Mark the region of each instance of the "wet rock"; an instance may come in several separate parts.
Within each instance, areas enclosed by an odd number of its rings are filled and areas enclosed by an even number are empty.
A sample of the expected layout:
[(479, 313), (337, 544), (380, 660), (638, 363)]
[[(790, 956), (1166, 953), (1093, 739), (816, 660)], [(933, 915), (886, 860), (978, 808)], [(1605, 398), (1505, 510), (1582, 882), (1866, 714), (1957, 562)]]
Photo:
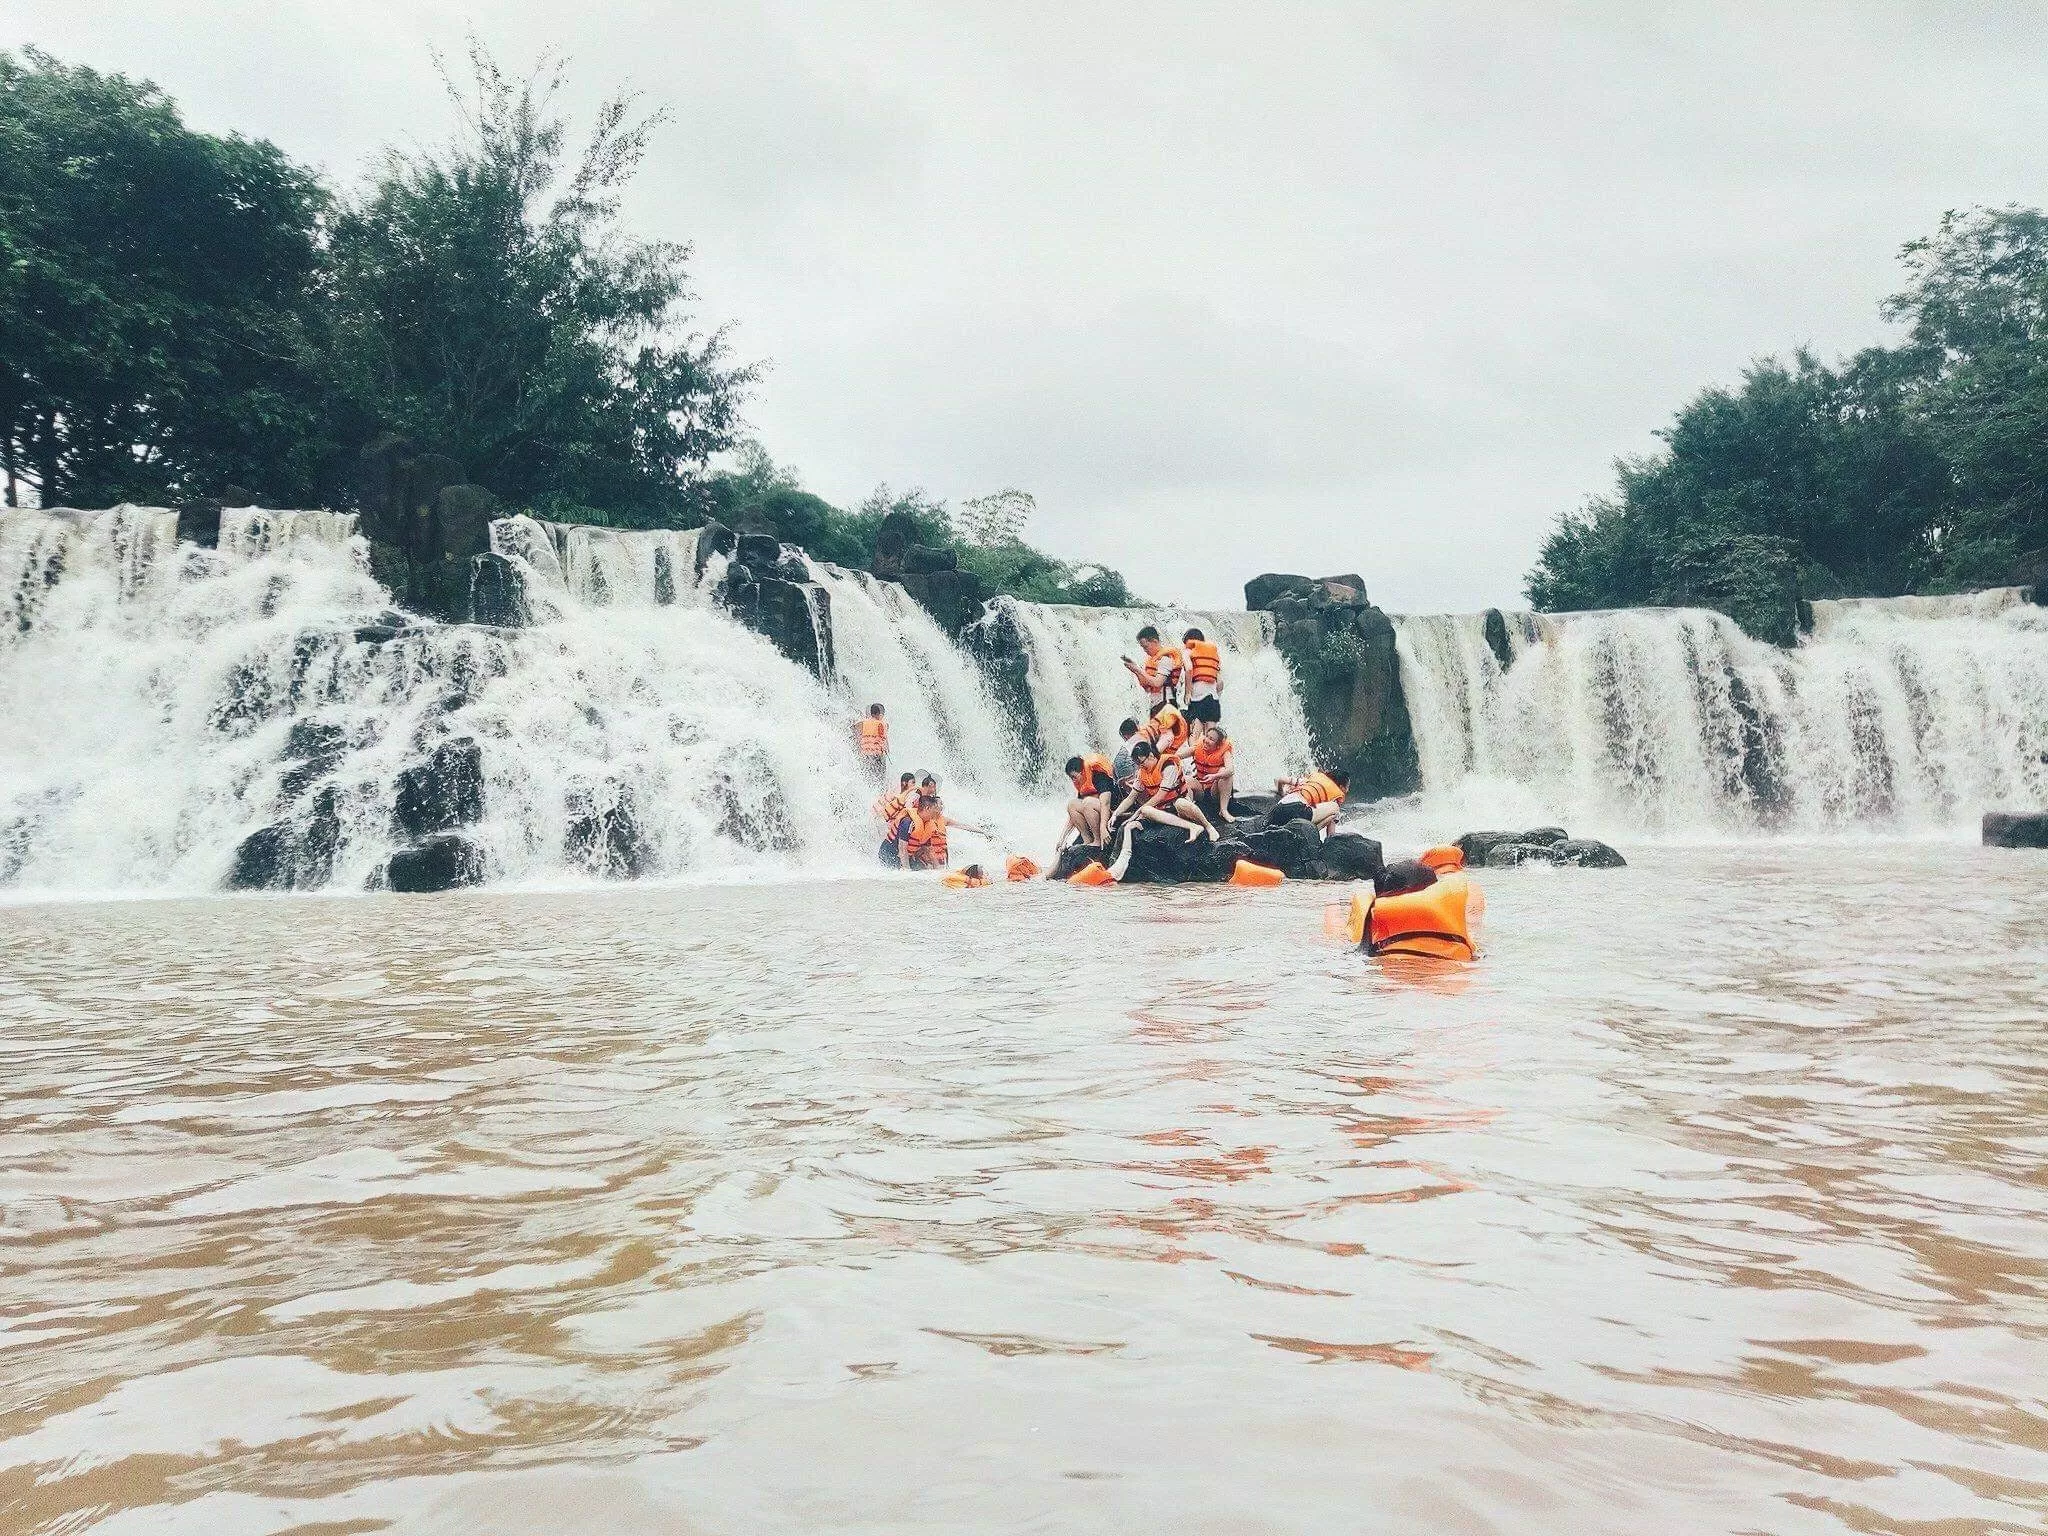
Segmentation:
[(488, 489), (472, 484), (463, 483), (444, 486), (437, 497), (436, 551), (440, 556), (459, 561), (490, 551), (490, 523), (502, 513), (497, 499)]
[(746, 564), (758, 573), (773, 573), (782, 555), (782, 543), (773, 533), (756, 530), (744, 530), (738, 535), (735, 559)]
[(734, 530), (714, 519), (706, 522), (699, 531), (695, 547), (696, 569), (695, 575), (700, 581), (710, 560), (715, 556), (733, 557), (736, 553), (738, 537)]
[(2048, 813), (1986, 812), (1982, 819), (1981, 837), (1984, 845), (2011, 848), (2048, 849)]
[(229, 889), (248, 890), (320, 889), (331, 881), (341, 840), (338, 793), (331, 785), (310, 800), (302, 811), (249, 835), (238, 846), (225, 883)]
[(341, 726), (331, 723), (302, 720), (293, 723), (288, 732), (284, 752), (291, 764), (280, 780), (280, 791), (288, 801), (296, 801), (317, 782), (338, 767), (348, 751), (347, 733)]
[(1626, 861), (1620, 853), (1605, 843), (1589, 839), (1565, 839), (1549, 845), (1546, 851), (1550, 862), (1561, 867), (1594, 868), (1615, 868), (1626, 867)]
[(1482, 866), (1491, 848), (1501, 844), (1516, 843), (1541, 847), (1564, 840), (1568, 834), (1563, 828), (1545, 827), (1521, 831), (1481, 831), (1464, 833), (1454, 843), (1464, 853), (1468, 866)]
[(473, 557), (470, 564), (470, 585), (468, 615), (470, 622), (499, 627), (521, 627), (529, 621), (529, 611), (522, 569), (509, 558), (495, 553), (483, 553)]
[(472, 738), (462, 737), (440, 743), (426, 762), (403, 769), (397, 777), (394, 811), (395, 826), (408, 837), (420, 838), (472, 824), (482, 818), (484, 807), (481, 746)]
[(1260, 819), (1268, 816), (1277, 800), (1276, 795), (1259, 793), (1233, 793), (1230, 805), (1230, 812), (1235, 817), (1248, 820)]
[(1050, 878), (1063, 881), (1090, 863), (1109, 864), (1110, 858), (1100, 845), (1076, 843), (1062, 849), (1050, 874)]
[(829, 679), (834, 671), (829, 590), (817, 583), (792, 581), (761, 573), (761, 569), (746, 560), (736, 560), (729, 568), (718, 594), (721, 604), (742, 623), (769, 638), (787, 657), (811, 670), (822, 679)]
[(220, 500), (197, 499), (178, 503), (175, 508), (178, 517), (177, 538), (206, 549), (217, 548), (220, 517), (223, 505)]
[(1486, 868), (1511, 868), (1530, 863), (1550, 863), (1550, 845), (1513, 841), (1495, 843), (1488, 848), (1480, 862)]
[(1014, 727), (1020, 751), (1019, 762), (1029, 764), (1051, 759), (1062, 763), (1070, 753), (1044, 741), (1029, 685), (1030, 653), (1009, 604), (992, 603), (960, 633), (961, 644), (973, 655), (1002, 716)]
[(958, 555), (956, 550), (914, 545), (905, 548), (902, 557), (902, 571), (908, 575), (918, 575), (958, 569)]
[(1378, 841), (1358, 834), (1341, 832), (1333, 832), (1323, 840), (1315, 861), (1315, 873), (1318, 878), (1344, 880), (1374, 880), (1384, 868), (1383, 849)]
[(1384, 866), (1374, 880), (1376, 894), (1380, 896), (1395, 896), (1429, 888), (1437, 883), (1439, 877), (1433, 868), (1415, 860), (1401, 860)]
[(934, 619), (948, 634), (958, 636), (981, 617), (992, 594), (986, 582), (973, 572), (954, 569), (944, 569), (930, 572), (904, 572), (899, 579), (902, 586)]
[(652, 863), (652, 852), (638, 820), (631, 791), (613, 781), (580, 792), (574, 797), (565, 835), (565, 853), (569, 860), (589, 873), (604, 878), (628, 879), (640, 877)]
[(384, 873), (384, 883), (391, 891), (405, 893), (432, 893), (480, 884), (486, 876), (486, 861), (482, 850), (461, 833), (444, 831), (416, 845), (393, 854)]
[(1276, 828), (1244, 829), (1236, 838), (1247, 847), (1254, 862), (1279, 870), (1291, 879), (1308, 878), (1319, 864), (1323, 840), (1307, 821), (1293, 821)]
[(1145, 822), (1131, 831), (1131, 856), (1121, 880), (1126, 884), (1170, 884), (1214, 882), (1227, 878), (1228, 868), (1220, 868), (1214, 855), (1216, 847), (1203, 835), (1191, 843), (1183, 830)]
[(1252, 578), (1244, 586), (1245, 604), (1248, 611), (1261, 611), (1269, 609), (1277, 598), (1306, 595), (1314, 586), (1313, 580), (1305, 576), (1275, 573), (1267, 573)]
[(1505, 618), (1499, 609), (1490, 608), (1484, 611), (1482, 622), (1482, 633), (1485, 642), (1504, 672), (1511, 667), (1513, 659), (1512, 645)]

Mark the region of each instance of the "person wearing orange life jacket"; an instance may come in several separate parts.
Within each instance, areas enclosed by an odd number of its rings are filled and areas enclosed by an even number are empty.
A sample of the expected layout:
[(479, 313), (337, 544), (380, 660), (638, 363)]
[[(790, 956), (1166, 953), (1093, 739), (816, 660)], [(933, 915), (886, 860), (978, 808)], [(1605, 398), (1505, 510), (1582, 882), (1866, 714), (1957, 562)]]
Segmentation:
[(1325, 832), (1336, 819), (1348, 789), (1349, 775), (1344, 769), (1319, 769), (1298, 780), (1280, 780), (1276, 786), (1279, 796), (1268, 818), (1269, 825), (1278, 826), (1294, 820), (1310, 820), (1318, 832)]
[(878, 702), (870, 705), (866, 715), (855, 723), (854, 729), (856, 749), (863, 767), (878, 786), (886, 781), (888, 750), (888, 729), (883, 705)]
[(1178, 700), (1180, 679), (1185, 659), (1177, 649), (1162, 646), (1157, 628), (1147, 624), (1138, 632), (1137, 639), (1146, 660), (1140, 663), (1127, 656), (1120, 658), (1146, 694), (1148, 706), (1155, 708), (1160, 704)]
[(1207, 640), (1202, 630), (1191, 627), (1185, 631), (1182, 646), (1186, 661), (1185, 679), (1186, 715), (1192, 722), (1214, 724), (1221, 720), (1220, 690), (1222, 669), (1220, 648)]
[(1219, 840), (1216, 830), (1182, 786), (1178, 761), (1162, 754), (1149, 743), (1141, 742), (1133, 747), (1134, 779), (1132, 788), (1112, 816), (1112, 825), (1124, 827), (1127, 833), (1140, 819), (1185, 830), (1191, 843), (1205, 834), (1213, 841)]
[(1138, 737), (1154, 746), (1164, 758), (1176, 758), (1189, 739), (1190, 728), (1186, 718), (1174, 704), (1162, 702), (1153, 706), (1147, 722), (1139, 728)]
[(1115, 788), (1112, 764), (1098, 753), (1071, 757), (1065, 765), (1065, 771), (1074, 787), (1075, 797), (1066, 808), (1066, 820), (1055, 848), (1055, 863), (1060, 850), (1067, 846), (1069, 832), (1080, 842), (1100, 846), (1106, 842), (1108, 813)]
[(948, 830), (953, 827), (987, 836), (985, 829), (963, 822), (951, 821), (946, 817), (940, 797), (934, 794), (920, 796), (905, 849), (905, 867), (918, 870), (945, 869), (949, 859)]
[(915, 776), (907, 772), (900, 775), (898, 789), (883, 794), (875, 804), (874, 809), (884, 828), (884, 838), (878, 850), (880, 862), (892, 868), (905, 867), (905, 845), (909, 836)]
[(1218, 819), (1227, 823), (1235, 822), (1236, 818), (1230, 815), (1229, 806), (1234, 787), (1234, 748), (1221, 725), (1209, 722), (1182, 751), (1183, 777), (1196, 803), (1201, 805), (1206, 797), (1213, 797)]

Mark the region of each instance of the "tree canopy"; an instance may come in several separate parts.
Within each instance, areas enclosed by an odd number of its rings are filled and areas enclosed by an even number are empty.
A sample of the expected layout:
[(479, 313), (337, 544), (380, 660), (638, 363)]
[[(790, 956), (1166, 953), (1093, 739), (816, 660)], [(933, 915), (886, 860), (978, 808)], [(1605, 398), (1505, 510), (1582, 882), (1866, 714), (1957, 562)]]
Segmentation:
[(1689, 602), (1723, 609), (1765, 639), (1785, 640), (1786, 594), (1820, 597), (1904, 594), (2034, 579), (2048, 531), (2048, 219), (2035, 211), (2009, 208), (1948, 215), (1935, 235), (1905, 247), (1908, 287), (1886, 302), (1885, 313), (1909, 326), (1901, 345), (1868, 349), (1830, 368), (1805, 351), (1752, 364), (1738, 389), (1708, 388), (1678, 410), (1659, 454), (1618, 463), (1616, 488), (1560, 519), (1527, 579), (1528, 597), (1543, 610)]

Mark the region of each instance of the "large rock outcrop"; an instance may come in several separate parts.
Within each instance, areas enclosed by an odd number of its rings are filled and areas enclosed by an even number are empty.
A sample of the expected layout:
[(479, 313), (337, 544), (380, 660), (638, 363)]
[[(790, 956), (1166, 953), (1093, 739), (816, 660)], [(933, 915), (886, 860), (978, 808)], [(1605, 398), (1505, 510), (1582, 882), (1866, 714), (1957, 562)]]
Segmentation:
[(490, 550), (489, 524), (500, 512), (495, 496), (484, 488), (467, 483), (460, 465), (444, 455), (418, 451), (402, 437), (386, 434), (367, 445), (358, 456), (352, 482), (360, 530), (370, 542), (372, 570), (407, 609), (444, 620), (461, 621), (471, 617), (472, 561)]
[(1362, 581), (1353, 574), (1322, 579), (1268, 573), (1245, 584), (1247, 609), (1273, 614), (1278, 646), (1293, 675), (1320, 766), (1348, 770), (1353, 798), (1371, 799), (1413, 792), (1420, 787), (1420, 773), (1407, 704), (1402, 690), (1392, 620), (1370, 602)]
[(1025, 763), (1044, 761), (1047, 750), (1029, 683), (1030, 661), (1028, 648), (1008, 603), (987, 603), (981, 616), (960, 633), (961, 644), (974, 658), (994, 700), (1005, 716), (1014, 723)]
[(879, 578), (898, 582), (951, 636), (961, 636), (981, 617), (992, 592), (983, 578), (958, 568), (957, 551), (918, 544), (919, 528), (914, 519), (900, 512), (884, 517), (877, 529), (871, 573)]
[[(783, 546), (777, 545), (773, 561), (758, 565), (747, 560), (751, 536), (743, 536), (716, 594), (721, 605), (737, 620), (767, 637), (788, 657), (823, 678), (831, 678), (835, 667), (832, 642), (830, 595), (824, 585), (784, 574), (793, 569), (807, 572), (798, 554), (794, 567), (784, 562)], [(762, 561), (766, 551), (757, 546), (752, 549), (756, 561)]]

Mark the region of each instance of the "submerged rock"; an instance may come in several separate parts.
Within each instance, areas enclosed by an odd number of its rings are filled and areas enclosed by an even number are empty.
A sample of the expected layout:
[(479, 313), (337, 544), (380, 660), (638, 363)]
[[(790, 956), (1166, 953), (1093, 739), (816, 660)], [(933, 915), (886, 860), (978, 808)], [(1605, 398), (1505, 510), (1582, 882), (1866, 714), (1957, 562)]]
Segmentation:
[(1986, 812), (1982, 819), (1981, 837), (1983, 845), (2011, 848), (2048, 849), (2048, 812), (2017, 813), (2013, 812)]
[(1455, 839), (1455, 844), (1464, 854), (1468, 865), (1485, 865), (1489, 851), (1497, 845), (1512, 843), (1541, 847), (1565, 840), (1567, 836), (1565, 829), (1557, 827), (1541, 827), (1524, 831), (1486, 831), (1468, 832)]
[(462, 737), (440, 743), (426, 762), (402, 770), (397, 779), (394, 813), (395, 826), (408, 837), (419, 838), (477, 822), (483, 815), (483, 782), (481, 746), (472, 738)]
[(299, 890), (323, 888), (332, 879), (341, 840), (338, 792), (331, 784), (316, 794), (301, 811), (251, 834), (238, 845), (225, 884), (231, 890)]
[(1375, 880), (1385, 867), (1382, 845), (1377, 841), (1359, 834), (1334, 831), (1323, 840), (1314, 860), (1316, 877), (1327, 879)]
[(1605, 843), (1589, 839), (1565, 839), (1548, 846), (1547, 851), (1550, 862), (1561, 867), (1604, 868), (1626, 867), (1626, 861), (1620, 853)]
[(405, 893), (431, 893), (480, 884), (486, 876), (486, 861), (482, 850), (461, 833), (444, 832), (392, 855), (384, 874), (384, 883), (391, 891)]
[(638, 820), (631, 791), (614, 781), (576, 794), (565, 836), (565, 855), (574, 863), (591, 874), (606, 878), (637, 878), (652, 864), (652, 851)]

